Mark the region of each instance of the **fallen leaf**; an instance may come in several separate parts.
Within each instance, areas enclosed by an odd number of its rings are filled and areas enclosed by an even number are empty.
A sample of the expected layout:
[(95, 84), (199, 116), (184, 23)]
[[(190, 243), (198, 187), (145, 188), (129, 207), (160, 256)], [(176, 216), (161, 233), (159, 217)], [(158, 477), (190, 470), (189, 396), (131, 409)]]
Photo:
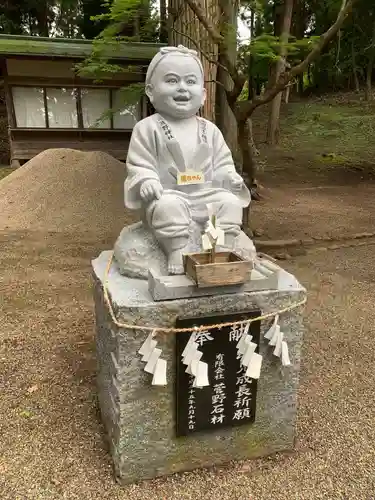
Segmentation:
[(20, 412), (20, 416), (22, 417), (29, 418), (32, 416), (32, 412), (31, 412), (27, 410), (24, 410)]

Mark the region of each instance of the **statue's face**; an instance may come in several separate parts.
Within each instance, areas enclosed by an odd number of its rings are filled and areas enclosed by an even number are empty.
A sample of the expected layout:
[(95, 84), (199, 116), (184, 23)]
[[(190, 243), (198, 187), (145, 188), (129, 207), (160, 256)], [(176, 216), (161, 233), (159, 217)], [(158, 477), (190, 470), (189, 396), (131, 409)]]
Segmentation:
[(152, 77), (150, 84), (146, 86), (146, 92), (156, 111), (174, 118), (188, 118), (195, 115), (204, 103), (206, 95), (202, 72), (195, 58), (189, 55), (179, 54), (171, 54), (166, 57), (158, 64)]

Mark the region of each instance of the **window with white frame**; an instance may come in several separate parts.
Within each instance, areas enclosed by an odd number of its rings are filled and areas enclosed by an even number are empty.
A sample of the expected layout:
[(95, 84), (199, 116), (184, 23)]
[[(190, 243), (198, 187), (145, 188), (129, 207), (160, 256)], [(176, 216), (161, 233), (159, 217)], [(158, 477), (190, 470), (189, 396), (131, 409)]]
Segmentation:
[(134, 104), (130, 104), (126, 105), (126, 98), (123, 91), (120, 89), (116, 89), (112, 91), (112, 108), (114, 112), (113, 117), (113, 128), (118, 129), (132, 129), (137, 122), (141, 119), (141, 107), (140, 103)]
[(48, 124), (49, 128), (78, 128), (78, 117), (76, 97), (76, 89), (72, 88), (46, 88), (46, 102), (48, 113)]
[(45, 106), (44, 99), (44, 88), (28, 87), (13, 87), (13, 95), (14, 109), (16, 117), (17, 127), (22, 128), (45, 128), (46, 126)]
[[(83, 129), (120, 130), (129, 130), (133, 128), (136, 122), (141, 119), (141, 103), (133, 104), (126, 104), (126, 97), (122, 89), (96, 88), (48, 87), (44, 88), (13, 86), (12, 91), (17, 128)], [(114, 111), (111, 117), (110, 108)]]
[(90, 128), (111, 129), (111, 121), (109, 117), (105, 117), (105, 115), (110, 109), (110, 89), (80, 88), (81, 95), (81, 99), (83, 123), (83, 128)]

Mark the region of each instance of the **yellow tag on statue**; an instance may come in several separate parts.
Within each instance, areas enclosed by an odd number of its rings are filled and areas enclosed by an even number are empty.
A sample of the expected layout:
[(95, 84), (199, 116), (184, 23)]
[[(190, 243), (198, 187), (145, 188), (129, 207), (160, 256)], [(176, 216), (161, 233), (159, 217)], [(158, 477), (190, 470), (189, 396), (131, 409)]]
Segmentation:
[(187, 171), (185, 172), (178, 172), (177, 180), (177, 184), (180, 185), (188, 185), (201, 184), (205, 182), (204, 174), (201, 172), (191, 171)]

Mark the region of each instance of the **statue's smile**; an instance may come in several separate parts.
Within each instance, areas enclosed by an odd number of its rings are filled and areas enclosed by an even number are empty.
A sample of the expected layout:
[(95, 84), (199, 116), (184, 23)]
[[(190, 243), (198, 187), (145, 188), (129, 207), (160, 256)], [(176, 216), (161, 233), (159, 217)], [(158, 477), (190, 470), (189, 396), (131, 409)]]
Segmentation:
[(190, 100), (191, 99), (187, 96), (180, 95), (182, 96), (177, 96), (173, 98), (175, 102), (189, 102)]

